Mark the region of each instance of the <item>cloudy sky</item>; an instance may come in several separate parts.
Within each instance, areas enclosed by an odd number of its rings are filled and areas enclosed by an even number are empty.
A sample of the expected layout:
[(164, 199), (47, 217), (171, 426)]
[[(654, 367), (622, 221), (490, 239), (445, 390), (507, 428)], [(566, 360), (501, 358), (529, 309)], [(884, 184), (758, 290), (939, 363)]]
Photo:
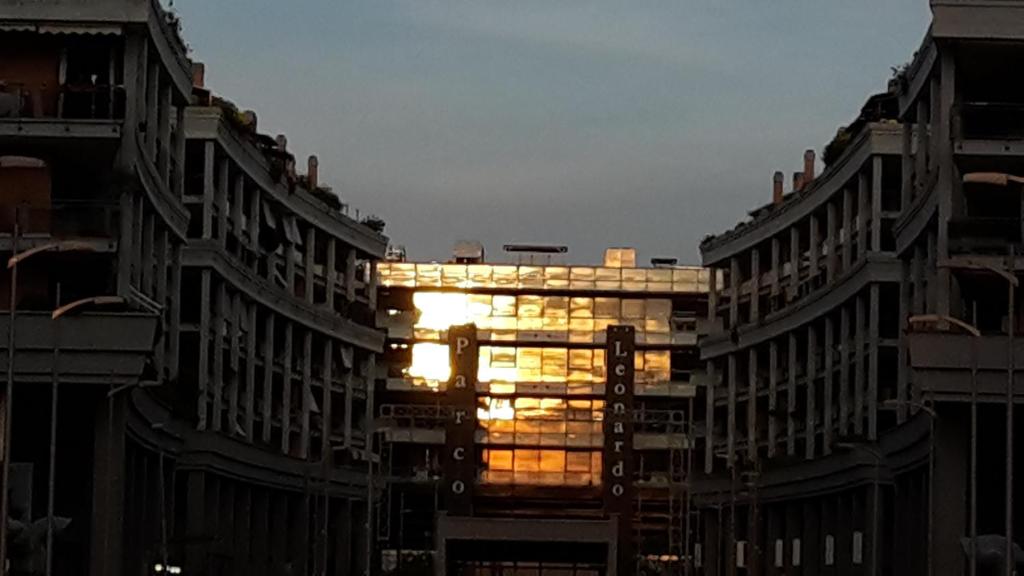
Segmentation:
[(770, 197), (772, 172), (800, 170), (803, 149), (821, 150), (840, 125), (851, 121), (868, 95), (884, 89), (891, 68), (909, 60), (923, 37), (930, 15), (924, 0), (289, 0), (173, 0), (194, 58), (207, 64), (207, 86), (258, 114), (262, 132), (287, 134), (295, 155), (319, 154), (322, 178), (352, 206), (383, 217), (393, 243), (405, 245), (412, 259), (444, 259), (458, 238), (480, 239), (496, 255), (507, 241), (568, 244), (574, 262), (596, 262), (606, 245), (636, 246), (642, 259), (672, 255), (687, 263), (700, 261), (697, 246), (703, 236), (726, 229)]

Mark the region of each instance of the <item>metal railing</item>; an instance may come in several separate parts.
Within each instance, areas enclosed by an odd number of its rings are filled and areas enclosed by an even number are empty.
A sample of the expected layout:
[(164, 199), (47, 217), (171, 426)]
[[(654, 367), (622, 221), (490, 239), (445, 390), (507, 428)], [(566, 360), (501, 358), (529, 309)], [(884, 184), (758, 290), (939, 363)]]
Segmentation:
[(51, 87), (44, 84), (32, 86), (17, 82), (9, 83), (0, 93), (0, 118), (35, 119), (51, 118), (77, 120), (117, 120), (123, 118), (126, 97), (124, 87), (86, 83), (70, 83)]
[(63, 238), (79, 238), (84, 237), (103, 238), (116, 236), (119, 228), (119, 206), (113, 202), (90, 200), (77, 200), (57, 199), (48, 207), (5, 205), (0, 206), (0, 235), (9, 235), (13, 233), (16, 213), (19, 214), (22, 236), (28, 237), (37, 236)]

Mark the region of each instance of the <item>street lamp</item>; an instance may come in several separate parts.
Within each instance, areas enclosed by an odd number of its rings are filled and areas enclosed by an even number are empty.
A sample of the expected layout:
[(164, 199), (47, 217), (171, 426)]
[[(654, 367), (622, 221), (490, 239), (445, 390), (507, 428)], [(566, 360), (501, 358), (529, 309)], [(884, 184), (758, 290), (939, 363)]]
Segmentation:
[[(907, 319), (910, 325), (943, 321), (957, 326), (971, 335), (971, 440), (970, 449), (971, 453), (970, 496), (970, 576), (976, 576), (977, 544), (977, 343), (981, 335), (977, 327), (959, 319), (944, 315), (918, 315)], [(929, 531), (928, 535), (929, 555), (929, 574), (932, 566), (931, 560), (933, 529), (933, 512), (934, 438), (934, 422), (937, 417), (935, 410), (929, 406), (916, 402), (911, 404), (927, 412), (930, 416), (929, 427)]]
[(837, 442), (834, 447), (849, 450), (860, 450), (872, 456), (875, 460), (875, 474), (873, 490), (873, 502), (871, 567), (870, 576), (877, 576), (879, 572), (879, 555), (880, 537), (879, 533), (880, 523), (880, 512), (881, 508), (880, 501), (881, 468), (884, 457), (877, 449), (867, 444), (844, 442)]
[[(1014, 336), (1016, 316), (1015, 311), (1015, 290), (1018, 284), (1015, 272), (1016, 265), (1014, 245), (1010, 244), (1008, 251), (1008, 261), (1006, 270), (1000, 270), (987, 265), (983, 266), (1008, 280), (1008, 320), (1007, 333), (1008, 345), (1006, 397), (1006, 441), (1007, 445), (1006, 462), (1006, 500), (1005, 505), (1006, 559), (1014, 558), (1013, 541), (1013, 501), (1014, 437), (1014, 404), (1015, 398), (1014, 379)], [(1011, 183), (1024, 184), (1024, 178), (1004, 173), (985, 172), (965, 173), (962, 179), (963, 183), (979, 183), (1007, 187)], [(1007, 561), (1005, 569), (1005, 576), (1013, 576), (1014, 570), (1013, 562)], [(1019, 236), (1017, 241), (1024, 241), (1024, 237)]]
[(18, 264), (39, 253), (50, 251), (60, 252), (93, 251), (95, 246), (89, 242), (70, 240), (49, 242), (17, 253), (20, 230), (17, 210), (12, 238), (12, 256), (8, 259), (7, 267), (10, 272), (8, 350), (6, 393), (4, 404), (3, 445), (3, 462), (0, 480), (2, 487), (0, 498), (0, 571), (6, 571), (8, 558), (7, 543), (7, 528), (9, 513), (9, 487), (12, 433), (15, 349), (17, 286), (17, 272)]
[[(58, 399), (59, 373), (58, 367), (59, 359), (59, 319), (69, 312), (87, 305), (101, 305), (124, 304), (126, 299), (116, 296), (97, 296), (78, 300), (61, 306), (61, 286), (59, 281), (56, 286), (56, 302), (58, 306), (51, 314), (54, 338), (53, 358), (51, 367), (52, 375), (49, 462), (45, 572), (45, 576), (51, 576), (53, 564), (54, 528), (56, 449), (57, 445)], [(164, 558), (164, 565), (168, 560)]]

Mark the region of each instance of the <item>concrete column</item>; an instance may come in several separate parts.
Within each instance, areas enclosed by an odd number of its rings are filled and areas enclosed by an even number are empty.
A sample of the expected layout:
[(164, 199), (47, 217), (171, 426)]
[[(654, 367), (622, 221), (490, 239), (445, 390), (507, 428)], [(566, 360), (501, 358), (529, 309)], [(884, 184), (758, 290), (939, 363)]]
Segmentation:
[(244, 248), (248, 240), (246, 232), (243, 227), (243, 221), (245, 201), (246, 178), (243, 172), (239, 171), (233, 180), (234, 190), (234, 200), (231, 204), (231, 229), (237, 241), (237, 253), (244, 256)]
[(209, 365), (209, 356), (211, 325), (211, 299), (213, 295), (211, 291), (211, 270), (204, 269), (201, 273), (200, 306), (199, 344), (198, 359), (198, 418), (197, 429), (206, 430), (208, 413), (209, 381), (210, 372)]
[[(162, 225), (156, 237), (155, 248), (155, 260), (156, 274), (155, 283), (156, 287), (155, 298), (159, 305), (163, 307), (161, 314), (163, 321), (160, 328), (163, 337), (155, 352), (155, 359), (157, 371), (161, 380), (165, 375), (166, 357), (168, 349), (168, 328), (173, 321), (170, 312), (170, 304), (167, 297), (168, 283), (168, 232)], [(180, 298), (179, 294), (175, 292), (175, 299)]]
[(868, 323), (868, 354), (867, 397), (868, 434), (870, 440), (875, 440), (877, 436), (879, 348), (880, 287), (876, 282), (870, 285), (870, 301)]
[(346, 256), (345, 279), (346, 297), (349, 302), (355, 301), (355, 279), (356, 257), (356, 250), (353, 248), (349, 248)]
[(213, 346), (213, 373), (212, 377), (213, 389), (213, 429), (218, 431), (222, 429), (224, 380), (224, 335), (226, 330), (228, 311), (226, 282), (218, 281), (214, 291), (216, 299), (214, 309), (213, 332), (212, 336)]
[(156, 148), (159, 129), (159, 99), (162, 71), (159, 59), (155, 60), (149, 59), (146, 64), (147, 68), (146, 113), (146, 123), (145, 146), (149, 160), (156, 161)]
[(911, 314), (921, 314), (925, 313), (927, 304), (925, 298), (926, 292), (924, 284), (924, 251), (919, 241), (912, 249), (912, 259), (911, 263), (912, 285), (913, 290)]
[(285, 274), (286, 290), (289, 295), (295, 297), (297, 296), (295, 289), (296, 263), (296, 252), (295, 245), (290, 242), (285, 242), (284, 246), (285, 258)]
[(769, 458), (775, 457), (778, 431), (778, 418), (777, 413), (778, 405), (777, 401), (778, 387), (778, 345), (776, 340), (769, 341), (769, 395), (768, 402), (769, 406), (768, 427), (768, 447), (767, 454)]
[(334, 341), (328, 337), (323, 340), (322, 353), (322, 373), (323, 389), (321, 441), (321, 458), (330, 464), (332, 457), (332, 446), (330, 437), (332, 432), (333, 404), (332, 390), (333, 386), (333, 357)]
[(882, 183), (883, 161), (882, 157), (877, 155), (872, 158), (872, 173), (870, 202), (871, 224), (871, 246), (872, 250), (878, 252), (882, 251), (881, 237), (882, 221)]
[(761, 272), (760, 259), (760, 247), (755, 247), (751, 252), (751, 271), (750, 294), (750, 321), (756, 324), (760, 319), (760, 290), (761, 286), (760, 277)]
[(855, 347), (854, 360), (855, 364), (854, 397), (854, 428), (855, 434), (860, 435), (864, 433), (864, 413), (865, 401), (864, 396), (866, 379), (865, 344), (866, 330), (864, 298), (858, 293), (855, 297), (855, 312), (854, 321)]
[(141, 257), (139, 261), (140, 279), (139, 289), (146, 295), (151, 297), (155, 295), (155, 265), (156, 261), (154, 257), (155, 233), (155, 227), (153, 211), (146, 211), (143, 217), (142, 242), (141, 249)]
[(90, 574), (118, 576), (122, 573), (123, 539), (125, 479), (125, 434), (127, 415), (124, 394), (98, 403), (94, 421), (93, 466), (92, 495), (94, 505), (92, 510), (91, 527)]
[[(940, 224), (937, 230), (936, 260), (941, 261), (949, 257), (948, 221), (953, 217), (953, 193), (961, 188), (960, 177), (953, 156), (951, 139), (954, 131), (952, 117), (956, 93), (956, 67), (954, 54), (943, 51), (940, 56), (941, 78), (940, 95), (937, 99), (939, 108), (936, 112), (935, 134), (939, 180), (938, 220)], [(951, 269), (943, 267), (937, 270), (936, 277), (937, 298), (935, 312), (941, 315), (951, 315)]]
[(758, 452), (757, 451), (758, 432), (757, 427), (757, 400), (758, 378), (758, 356), (756, 348), (752, 346), (748, 352), (748, 362), (747, 366), (748, 378), (747, 425), (747, 434), (748, 438), (747, 449), (747, 456), (752, 461), (756, 461)]
[(275, 347), (275, 314), (272, 310), (267, 312), (265, 319), (265, 338), (263, 344), (263, 359), (264, 363), (263, 384), (262, 427), (262, 439), (264, 443), (270, 443), (272, 429), (273, 377), (276, 354)]
[[(854, 260), (859, 258), (859, 254), (854, 254), (854, 243), (853, 216), (852, 212), (853, 208), (853, 193), (848, 186), (843, 188), (842, 195), (842, 228), (843, 232), (842, 267), (843, 274), (848, 273)], [(857, 236), (857, 242), (860, 247), (860, 252), (864, 253), (864, 239)]]
[(206, 570), (207, 564), (206, 552), (207, 534), (206, 509), (207, 511), (205, 472), (198, 470), (191, 470), (186, 473), (187, 491), (185, 554), (185, 560), (184, 573), (189, 574), (202, 574)]
[(809, 233), (810, 247), (809, 246), (810, 277), (812, 278), (818, 275), (819, 271), (820, 250), (821, 246), (819, 217), (813, 213), (809, 219), (810, 229)]
[(739, 262), (738, 258), (734, 257), (730, 259), (729, 290), (729, 310), (730, 328), (734, 329), (738, 326), (740, 321), (739, 314), (739, 305), (741, 281), (741, 276)]
[(737, 363), (735, 353), (730, 353), (727, 358), (728, 383), (727, 384), (728, 401), (727, 412), (727, 460), (730, 466), (735, 462), (735, 445), (737, 425), (736, 419), (737, 385)]
[(182, 105), (175, 108), (176, 120), (176, 128), (174, 133), (173, 144), (175, 164), (176, 168), (173, 172), (172, 185), (172, 193), (177, 198), (183, 198), (185, 191), (185, 181), (186, 145), (185, 116), (186, 106)]
[(170, 312), (169, 317), (170, 336), (169, 349), (169, 362), (170, 376), (172, 381), (177, 379), (179, 363), (181, 312), (181, 279), (182, 275), (181, 258), (182, 244), (173, 241), (170, 246), (171, 270), (170, 292), (174, 297), (170, 298), (169, 305)]
[(959, 575), (963, 573), (965, 562), (960, 548), (946, 544), (952, 542), (959, 542), (962, 537), (969, 537), (967, 507), (958, 504), (969, 501), (969, 490), (968, 477), (963, 471), (970, 468), (970, 421), (966, 411), (950, 411), (934, 421), (934, 474), (932, 482), (933, 497), (930, 502), (932, 523), (931, 563), (938, 575)]
[(345, 387), (344, 422), (344, 445), (347, 449), (353, 445), (353, 436), (352, 432), (353, 424), (353, 399), (355, 391), (353, 370), (346, 367), (343, 379)]
[[(898, 345), (897, 399), (897, 420), (901, 425), (906, 419), (909, 382), (909, 361), (907, 343), (905, 338), (900, 338)], [(910, 294), (911, 284), (910, 278), (911, 274), (911, 265), (905, 258), (900, 260), (902, 272), (900, 282), (899, 317), (898, 326), (901, 331), (906, 327), (911, 307), (911, 298)]]
[(283, 375), (282, 402), (282, 433), (280, 450), (285, 454), (290, 454), (291, 420), (291, 410), (293, 354), (293, 324), (289, 321), (285, 321), (284, 343), (283, 362), (284, 360)]
[(311, 386), (312, 378), (312, 366), (313, 336), (311, 330), (305, 329), (303, 337), (302, 393), (300, 435), (300, 455), (304, 460), (308, 459), (310, 440), (310, 418), (313, 406), (313, 399)]
[(305, 299), (307, 303), (314, 304), (315, 285), (316, 281), (315, 263), (316, 229), (312, 224), (306, 229), (304, 271), (306, 276), (305, 287)]
[(120, 213), (119, 220), (118, 265), (117, 289), (120, 296), (128, 298), (132, 281), (132, 255), (134, 251), (132, 244), (133, 237), (134, 207), (135, 199), (130, 191), (121, 192), (119, 204)]
[(801, 257), (799, 228), (795, 225), (790, 228), (790, 275), (789, 280), (790, 298), (795, 299), (798, 293), (799, 279), (799, 272)]
[(215, 188), (215, 166), (216, 162), (215, 145), (214, 141), (206, 141), (204, 149), (203, 196), (202, 225), (202, 238), (207, 241), (213, 237), (213, 212), (216, 193)]
[(925, 245), (924, 257), (921, 265), (926, 289), (924, 293), (925, 306), (923, 312), (925, 313), (934, 311), (938, 314), (938, 293), (940, 292), (937, 279), (936, 261), (937, 263), (936, 246), (937, 239), (934, 231), (930, 230), (925, 233), (926, 240)]
[(914, 186), (912, 185), (913, 171), (913, 126), (910, 122), (905, 120), (902, 124), (901, 176), (901, 210), (908, 209), (914, 196)]
[(230, 341), (230, 381), (228, 391), (228, 412), (229, 418), (228, 433), (233, 436), (245, 431), (240, 425), (238, 420), (239, 412), (239, 391), (241, 386), (240, 361), (242, 332), (241, 328), (243, 309), (241, 295), (236, 292), (229, 300), (231, 322), (228, 334)]
[(870, 196), (871, 192), (867, 174), (862, 170), (857, 173), (857, 199), (856, 208), (858, 215), (858, 237), (861, 248), (865, 253), (877, 250), (872, 240), (874, 233), (874, 227), (869, 231), (869, 222), (873, 225), (870, 212)]
[(780, 254), (781, 248), (781, 242), (778, 236), (774, 236), (771, 241), (771, 264), (770, 262), (772, 276), (771, 295), (774, 298), (778, 296), (780, 292), (781, 272)]
[(132, 269), (132, 285), (141, 291), (143, 288), (143, 283), (142, 285), (144, 264), (150, 264), (143, 257), (144, 246), (143, 246), (145, 222), (145, 215), (149, 210), (148, 203), (144, 197), (140, 196), (134, 204), (135, 211), (133, 215), (132, 233), (133, 237), (131, 244), (133, 248), (131, 255), (132, 261), (131, 265)]
[(915, 149), (915, 169), (917, 176), (917, 187), (920, 192), (925, 185), (928, 179), (927, 164), (927, 152), (930, 147), (928, 129), (928, 123), (929, 115), (927, 109), (927, 104), (923, 96), (916, 103), (916, 121), (915, 132), (917, 141), (917, 145)]
[(797, 338), (795, 332), (790, 332), (788, 339), (788, 364), (787, 415), (787, 455), (792, 456), (796, 456), (796, 435), (795, 414), (797, 395)]
[(371, 310), (376, 310), (377, 306), (377, 293), (378, 285), (377, 262), (371, 259), (367, 261), (370, 271), (369, 275), (367, 293), (368, 305)]
[(248, 224), (248, 229), (249, 237), (248, 241), (249, 247), (254, 254), (252, 265), (254, 269), (258, 268), (258, 264), (260, 252), (259, 239), (259, 234), (261, 223), (261, 190), (257, 187), (252, 188), (249, 196), (250, 208), (249, 207), (250, 216)]
[(168, 82), (161, 85), (159, 93), (158, 128), (159, 149), (156, 158), (158, 171), (160, 175), (162, 184), (171, 190), (171, 176), (170, 172), (172, 148), (171, 133), (172, 91), (172, 84)]
[(834, 360), (835, 342), (834, 337), (835, 331), (833, 318), (829, 315), (825, 319), (824, 358), (825, 371), (822, 409), (823, 415), (823, 444), (822, 448), (823, 454), (827, 455), (831, 453), (833, 433), (834, 377)]
[(816, 451), (816, 427), (817, 423), (816, 404), (816, 388), (815, 383), (817, 376), (817, 340), (818, 332), (817, 327), (812, 324), (807, 327), (807, 366), (806, 389), (806, 428), (805, 432), (806, 442), (805, 458), (810, 459), (814, 458)]
[(851, 354), (850, 314), (848, 304), (844, 303), (840, 310), (840, 335), (839, 339), (841, 355), (840, 361), (839, 424), (839, 435), (844, 436), (848, 434), (850, 408), (849, 404), (850, 394), (850, 379), (849, 368), (851, 360)]
[(721, 524), (721, 507), (716, 510), (709, 509), (704, 513), (706, 530), (705, 530), (704, 553), (704, 576), (718, 576), (721, 574), (720, 565), (725, 552), (722, 549), (722, 540), (723, 532)]
[(714, 467), (714, 437), (713, 439), (715, 408), (715, 399), (717, 387), (717, 381), (716, 364), (710, 360), (706, 362), (707, 380), (705, 415), (706, 428), (705, 441), (705, 456), (704, 469), (706, 474), (712, 474)]
[[(245, 403), (245, 421), (244, 428), (247, 440), (251, 443), (254, 438), (254, 420), (255, 398), (257, 392), (256, 379), (256, 356), (257, 340), (258, 304), (250, 301), (247, 312), (248, 316), (248, 328), (246, 346)], [(270, 364), (270, 359), (265, 357), (264, 362)]]
[(337, 251), (337, 241), (333, 236), (329, 236), (327, 241), (325, 271), (326, 271), (325, 286), (325, 294), (326, 296), (325, 307), (333, 313), (334, 309), (335, 293), (338, 274), (336, 266)]
[(217, 217), (217, 237), (222, 248), (226, 247), (226, 243), (228, 234), (228, 188), (230, 184), (229, 176), (231, 160), (226, 156), (218, 165), (218, 171), (216, 191)]
[(826, 209), (826, 248), (828, 253), (826, 263), (826, 274), (827, 280), (830, 284), (834, 282), (837, 276), (837, 267), (838, 261), (837, 254), (838, 218), (836, 212), (836, 206), (834, 201), (828, 201)]

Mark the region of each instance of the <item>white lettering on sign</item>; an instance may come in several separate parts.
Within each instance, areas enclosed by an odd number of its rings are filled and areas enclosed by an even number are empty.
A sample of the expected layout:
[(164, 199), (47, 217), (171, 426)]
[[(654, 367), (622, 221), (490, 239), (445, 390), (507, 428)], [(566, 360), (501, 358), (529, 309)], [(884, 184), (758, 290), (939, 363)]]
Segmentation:
[(464, 375), (459, 374), (455, 376), (455, 388), (459, 389), (463, 389), (467, 387), (466, 379)]
[(626, 388), (624, 384), (620, 382), (615, 385), (613, 389), (616, 394), (620, 395), (624, 395), (626, 392)]
[(612, 469), (612, 475), (615, 477), (620, 478), (624, 476), (624, 462), (620, 461), (616, 462)]
[(623, 485), (619, 484), (614, 484), (611, 489), (612, 494), (617, 497), (621, 497), (624, 493), (624, 489)]
[(455, 414), (455, 424), (462, 424), (464, 419), (468, 411), (460, 409), (455, 411), (454, 416)]
[(614, 450), (617, 454), (622, 452), (622, 448), (624, 444), (624, 441), (616, 440), (614, 443)]
[(615, 341), (615, 357), (626, 357), (627, 353), (622, 350), (622, 341)]
[(619, 421), (614, 423), (613, 429), (613, 433), (618, 434), (625, 434), (624, 426), (622, 422), (620, 421)]
[(465, 459), (465, 447), (458, 447), (453, 450), (453, 458), (457, 461), (461, 461)]
[(621, 402), (616, 402), (618, 403), (613, 404), (613, 411), (615, 415), (623, 415), (626, 413), (625, 404)]
[(469, 338), (461, 336), (456, 338), (456, 355), (462, 355), (464, 351), (469, 345)]
[(626, 372), (626, 366), (622, 364), (617, 364), (614, 369), (615, 376), (616, 375), (620, 377), (624, 376)]
[(453, 493), (458, 494), (463, 494), (465, 491), (465, 484), (462, 480), (457, 480), (452, 483), (451, 489)]

